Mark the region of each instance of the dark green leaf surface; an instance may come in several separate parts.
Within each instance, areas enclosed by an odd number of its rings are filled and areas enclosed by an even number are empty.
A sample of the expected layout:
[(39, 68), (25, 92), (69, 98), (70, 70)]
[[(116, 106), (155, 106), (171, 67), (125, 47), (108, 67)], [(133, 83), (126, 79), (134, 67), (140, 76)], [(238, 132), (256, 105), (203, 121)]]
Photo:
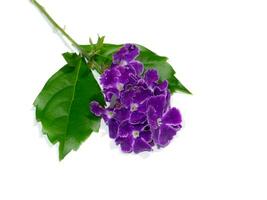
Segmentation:
[[(136, 45), (138, 46), (140, 50), (140, 54), (137, 58), (137, 61), (138, 60), (144, 64), (145, 69), (154, 68), (158, 70), (160, 76), (160, 80), (168, 80), (169, 84), (169, 88), (172, 93), (178, 91), (183, 92), (188, 94), (192, 94), (191, 93), (175, 76), (175, 72), (171, 65), (167, 62), (167, 57), (160, 56), (156, 54), (148, 49), (140, 45)], [(99, 51), (93, 58), (97, 64), (101, 66), (105, 69), (105, 68), (109, 67), (112, 61), (112, 55), (122, 47), (122, 45), (107, 44), (103, 44), (103, 45)], [(91, 45), (82, 45), (82, 46), (85, 50), (89, 52), (92, 50), (93, 46)]]
[(48, 137), (53, 144), (59, 142), (59, 159), (62, 160), (71, 150), (77, 150), (82, 142), (87, 139), (90, 134), (94, 131), (97, 132), (100, 125), (100, 119), (94, 116), (89, 110), (89, 104), (93, 99), (104, 105), (104, 99), (101, 90), (92, 73), (86, 64), (83, 58), (75, 54), (65, 53), (64, 57), (68, 64), (66, 65), (53, 75), (47, 82), (33, 104), (36, 108), (36, 119), (41, 122), (43, 131)]

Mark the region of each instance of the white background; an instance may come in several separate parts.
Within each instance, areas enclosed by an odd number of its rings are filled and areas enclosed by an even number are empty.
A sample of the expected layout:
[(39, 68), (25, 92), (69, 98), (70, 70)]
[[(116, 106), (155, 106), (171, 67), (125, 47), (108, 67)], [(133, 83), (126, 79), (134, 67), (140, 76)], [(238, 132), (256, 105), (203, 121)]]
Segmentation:
[(57, 146), (50, 145), (46, 137), (41, 134), (40, 127), (35, 121), (32, 103), (48, 78), (65, 63), (60, 53), (70, 51), (37, 10), (26, 0), (1, 1), (0, 6), (0, 92), (0, 200), (19, 199), (36, 199), (40, 200), (55, 199), (114, 199), (121, 200), (152, 199), (211, 200), (240, 199), (267, 200), (267, 97), (266, 93), (267, 81), (267, 8), (266, 1), (252, 0), (227, 0), (219, 1), (205, 0), (201, 1), (195, 0), (180, 1), (174, 0), (136, 0), (132, 1), (122, 0), (68, 0), (44, 0), (40, 1), (57, 21), (80, 43), (87, 43), (89, 36), (95, 39), (98, 34), (106, 36), (106, 43), (123, 43), (130, 42), (142, 44), (162, 55), (166, 55), (177, 72), (177, 77), (195, 94), (191, 96), (177, 93), (172, 98), (172, 104), (182, 111), (184, 122), (184, 127), (179, 134), (167, 148), (153, 153), (140, 155), (124, 155), (115, 147), (103, 128), (99, 134), (92, 134), (77, 152), (71, 152), (62, 163), (58, 161)]

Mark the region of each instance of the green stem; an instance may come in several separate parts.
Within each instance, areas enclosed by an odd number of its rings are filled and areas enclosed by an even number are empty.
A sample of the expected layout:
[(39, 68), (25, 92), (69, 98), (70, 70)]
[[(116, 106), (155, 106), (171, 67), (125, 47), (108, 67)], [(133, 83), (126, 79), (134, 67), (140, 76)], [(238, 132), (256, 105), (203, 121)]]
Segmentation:
[[(70, 41), (73, 45), (87, 60), (87, 61), (91, 61), (91, 57), (89, 53), (88, 53), (82, 48), (81, 47), (70, 35), (65, 32), (65, 30), (60, 27), (55, 21), (46, 11), (43, 6), (39, 4), (36, 0), (31, 0), (31, 1), (38, 9), (43, 15), (45, 15), (49, 22), (64, 36)], [(101, 70), (96, 68), (96, 69), (100, 74), (101, 72)]]

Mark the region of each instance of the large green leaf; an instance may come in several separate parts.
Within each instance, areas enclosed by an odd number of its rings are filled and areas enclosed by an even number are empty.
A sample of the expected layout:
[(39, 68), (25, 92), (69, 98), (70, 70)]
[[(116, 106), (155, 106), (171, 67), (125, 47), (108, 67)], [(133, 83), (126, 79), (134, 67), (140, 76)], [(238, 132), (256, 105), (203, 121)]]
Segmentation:
[(53, 144), (59, 142), (59, 159), (62, 160), (71, 150), (77, 150), (82, 142), (87, 139), (90, 134), (94, 131), (97, 132), (100, 125), (100, 118), (96, 117), (89, 110), (89, 103), (93, 100), (100, 102), (103, 106), (105, 103), (101, 90), (92, 73), (83, 58), (75, 54), (65, 53), (64, 57), (68, 64), (66, 65), (53, 75), (47, 82), (33, 104), (36, 108), (36, 119), (41, 122), (43, 131), (48, 137)]
[[(192, 94), (191, 93), (175, 76), (175, 72), (171, 65), (167, 62), (167, 57), (160, 56), (141, 45), (136, 45), (138, 46), (140, 50), (140, 54), (137, 58), (137, 61), (138, 60), (144, 64), (145, 69), (154, 68), (158, 70), (160, 76), (160, 80), (168, 80), (169, 84), (169, 88), (172, 93), (178, 91), (183, 92), (188, 94)], [(107, 44), (103, 44), (96, 55), (93, 58), (95, 62), (96, 63), (104, 68), (105, 68), (109, 67), (112, 61), (112, 55), (122, 47), (122, 45)], [(94, 47), (92, 46), (94, 45), (82, 45), (82, 46), (86, 51), (91, 52)]]

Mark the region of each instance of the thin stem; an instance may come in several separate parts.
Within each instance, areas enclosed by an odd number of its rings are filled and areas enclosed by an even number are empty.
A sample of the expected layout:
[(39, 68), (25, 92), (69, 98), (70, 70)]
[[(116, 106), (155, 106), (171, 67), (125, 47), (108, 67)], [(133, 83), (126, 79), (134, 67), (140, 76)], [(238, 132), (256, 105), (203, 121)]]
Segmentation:
[(50, 23), (66, 37), (80, 53), (89, 61), (90, 61), (91, 57), (84, 49), (82, 49), (80, 45), (68, 34), (64, 31), (65, 30), (61, 28), (54, 20), (46, 11), (43, 6), (39, 4), (36, 0), (31, 0), (32, 3), (38, 8), (40, 12), (46, 16)]

